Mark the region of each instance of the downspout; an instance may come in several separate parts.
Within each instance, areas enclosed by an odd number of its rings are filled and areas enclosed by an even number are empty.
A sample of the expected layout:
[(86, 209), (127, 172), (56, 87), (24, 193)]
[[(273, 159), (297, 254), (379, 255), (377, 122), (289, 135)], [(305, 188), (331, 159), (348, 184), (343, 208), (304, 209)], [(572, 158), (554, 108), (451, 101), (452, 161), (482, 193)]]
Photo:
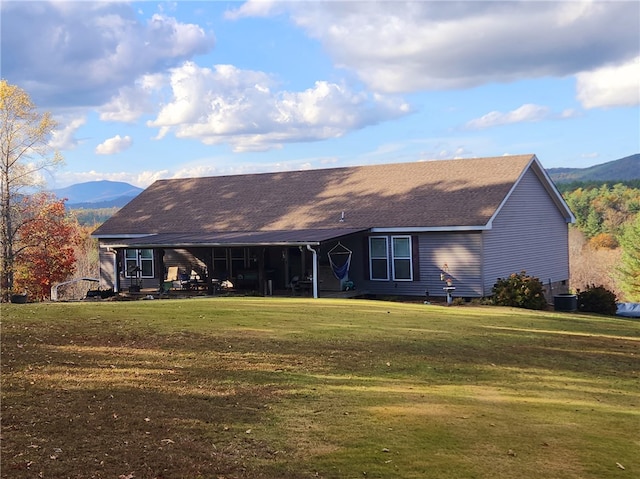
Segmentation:
[(313, 295), (314, 299), (318, 299), (318, 280), (317, 251), (312, 248), (308, 243), (306, 247), (308, 251), (312, 252), (313, 258), (313, 267), (312, 271), (313, 279)]

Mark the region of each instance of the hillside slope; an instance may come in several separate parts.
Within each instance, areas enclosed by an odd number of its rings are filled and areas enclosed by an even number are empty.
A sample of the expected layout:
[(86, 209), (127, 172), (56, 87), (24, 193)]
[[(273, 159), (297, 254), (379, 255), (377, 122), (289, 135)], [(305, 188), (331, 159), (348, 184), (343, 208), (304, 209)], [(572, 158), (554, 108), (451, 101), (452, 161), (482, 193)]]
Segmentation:
[(553, 181), (557, 183), (600, 181), (618, 181), (640, 179), (640, 153), (587, 168), (553, 168), (546, 170)]

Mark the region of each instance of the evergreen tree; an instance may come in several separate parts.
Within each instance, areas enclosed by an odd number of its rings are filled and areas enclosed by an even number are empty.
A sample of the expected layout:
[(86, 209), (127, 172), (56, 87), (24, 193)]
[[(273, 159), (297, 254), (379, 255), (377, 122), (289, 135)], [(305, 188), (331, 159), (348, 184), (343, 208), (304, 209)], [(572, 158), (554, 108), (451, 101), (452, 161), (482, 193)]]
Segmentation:
[(623, 250), (621, 266), (619, 269), (620, 277), (620, 288), (624, 291), (627, 301), (636, 302), (640, 301), (640, 214), (637, 214), (635, 220), (628, 224), (620, 240)]

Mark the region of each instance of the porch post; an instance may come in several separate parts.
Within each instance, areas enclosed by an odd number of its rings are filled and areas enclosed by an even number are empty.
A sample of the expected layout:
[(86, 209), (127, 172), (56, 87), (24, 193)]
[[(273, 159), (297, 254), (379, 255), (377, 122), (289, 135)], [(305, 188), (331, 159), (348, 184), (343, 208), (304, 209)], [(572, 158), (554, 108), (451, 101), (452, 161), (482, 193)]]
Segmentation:
[(164, 253), (165, 255), (164, 249), (154, 249), (154, 253), (157, 259), (157, 268), (155, 273), (157, 276), (159, 283), (158, 291), (163, 293), (164, 289), (165, 270), (164, 263)]
[(120, 277), (118, 265), (118, 250), (112, 250), (113, 260), (112, 265), (113, 263), (113, 287), (114, 293), (119, 293), (120, 287)]
[(256, 255), (258, 270), (258, 289), (262, 294), (262, 296), (267, 296), (266, 289), (265, 264), (265, 248), (256, 247)]
[(114, 292), (119, 292), (122, 290), (121, 275), (121, 268), (122, 270), (124, 260), (123, 255), (124, 254), (122, 249), (115, 249), (114, 260)]
[(214, 253), (214, 248), (208, 248), (205, 253), (206, 272), (207, 290), (207, 295), (214, 295), (216, 291), (216, 286), (213, 281), (214, 267), (213, 259)]

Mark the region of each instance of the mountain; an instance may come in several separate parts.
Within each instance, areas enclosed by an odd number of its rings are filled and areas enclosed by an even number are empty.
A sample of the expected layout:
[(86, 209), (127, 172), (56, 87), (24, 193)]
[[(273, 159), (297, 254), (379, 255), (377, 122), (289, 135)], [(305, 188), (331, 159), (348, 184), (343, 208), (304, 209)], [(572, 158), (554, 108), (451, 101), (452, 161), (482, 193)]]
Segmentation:
[(58, 198), (67, 198), (67, 206), (73, 208), (98, 208), (119, 207), (123, 206), (144, 190), (124, 182), (118, 182), (103, 180), (76, 184), (63, 188), (51, 190)]
[(555, 183), (586, 182), (594, 181), (598, 182), (603, 181), (615, 181), (636, 180), (640, 180), (640, 153), (587, 168), (551, 168), (546, 170)]

